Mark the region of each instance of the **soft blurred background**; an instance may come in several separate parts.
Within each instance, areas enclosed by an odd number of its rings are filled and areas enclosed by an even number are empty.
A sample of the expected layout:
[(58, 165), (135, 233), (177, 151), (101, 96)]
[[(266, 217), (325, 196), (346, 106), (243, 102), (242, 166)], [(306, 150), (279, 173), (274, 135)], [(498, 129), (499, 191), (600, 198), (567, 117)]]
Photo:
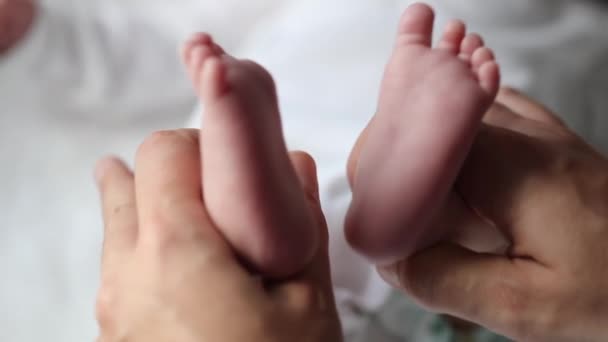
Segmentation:
[[(93, 313), (101, 239), (101, 224), (91, 174), (95, 160), (107, 153), (116, 154), (131, 162), (137, 146), (152, 130), (198, 125), (197, 103), (176, 57), (177, 46), (191, 31), (208, 30), (232, 53), (257, 60), (270, 69), (278, 83), (286, 137), (291, 148), (311, 151), (319, 165), (323, 203), (331, 230), (331, 255), (340, 308), (348, 341), (500, 341), (499, 337), (482, 330), (455, 327), (442, 318), (420, 310), (402, 296), (390, 293), (365, 262), (351, 252), (343, 240), (340, 226), (350, 197), (344, 175), (345, 160), (354, 140), (373, 113), (382, 69), (389, 54), (399, 14), (412, 1), (398, 0), (45, 0), (34, 28), (24, 42), (0, 58), (0, 180), (0, 336), (0, 341), (20, 342), (39, 341), (76, 342), (95, 340), (96, 330)], [(555, 109), (571, 126), (603, 150), (608, 146), (608, 13), (598, 0), (433, 0), (440, 24), (455, 16), (467, 20), (472, 30), (482, 33), (496, 52), (503, 69), (504, 83), (519, 88)]]

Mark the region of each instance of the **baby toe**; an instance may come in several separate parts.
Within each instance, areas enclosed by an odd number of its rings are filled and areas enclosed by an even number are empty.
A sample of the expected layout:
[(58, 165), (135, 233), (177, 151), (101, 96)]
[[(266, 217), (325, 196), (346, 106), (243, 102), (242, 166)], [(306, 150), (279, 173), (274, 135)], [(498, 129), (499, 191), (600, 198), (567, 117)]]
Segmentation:
[(481, 48), (476, 49), (471, 58), (471, 64), (474, 70), (478, 71), (481, 66), (486, 63), (495, 60), (495, 56), (493, 51), (490, 48), (486, 47), (479, 47)]
[(470, 33), (463, 39), (460, 48), (460, 52), (459, 57), (466, 62), (470, 62), (475, 51), (484, 46), (484, 42), (482, 37), (478, 34), (474, 33)]
[(430, 47), (432, 40), (433, 27), (435, 14), (430, 6), (419, 3), (410, 6), (403, 15), (399, 27), (399, 38), (398, 40), (400, 45), (422, 45)]
[(459, 51), (466, 32), (466, 26), (462, 21), (458, 20), (453, 20), (447, 24), (444, 32), (441, 39), (438, 44), (438, 48), (449, 52), (456, 55)]
[(498, 64), (493, 60), (489, 60), (481, 65), (478, 70), (477, 74), (480, 84), (480, 85), (489, 96), (494, 97), (497, 95), (500, 85), (500, 70)]

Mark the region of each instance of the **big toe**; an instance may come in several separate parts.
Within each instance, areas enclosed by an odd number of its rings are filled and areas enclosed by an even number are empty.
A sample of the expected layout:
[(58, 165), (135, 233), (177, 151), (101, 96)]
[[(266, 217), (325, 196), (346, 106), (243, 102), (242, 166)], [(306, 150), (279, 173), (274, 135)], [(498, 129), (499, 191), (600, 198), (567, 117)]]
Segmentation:
[(399, 44), (409, 44), (429, 46), (432, 44), (433, 27), (435, 14), (431, 7), (425, 4), (417, 3), (407, 8), (401, 19), (399, 27)]

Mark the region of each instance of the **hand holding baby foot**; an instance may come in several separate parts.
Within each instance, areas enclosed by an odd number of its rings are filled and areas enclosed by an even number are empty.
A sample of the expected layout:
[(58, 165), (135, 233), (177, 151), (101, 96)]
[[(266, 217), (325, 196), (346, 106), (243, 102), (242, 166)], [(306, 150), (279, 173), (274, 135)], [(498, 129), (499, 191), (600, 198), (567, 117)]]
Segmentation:
[(534, 101), (511, 90), (505, 90), (489, 111), (459, 176), (457, 186), (462, 197), (477, 212), (461, 213), (461, 217), (470, 216), (468, 221), (455, 220), (443, 211), (437, 219), (438, 224), (448, 224), (461, 230), (480, 216), (500, 229), (512, 244), (505, 255), (477, 253), (447, 239), (406, 259), (381, 269), (382, 276), (395, 287), (403, 290), (425, 308), (471, 321), (518, 341), (608, 341), (608, 287), (606, 243), (608, 236), (608, 160), (568, 129), (555, 114)]
[(15, 46), (18, 42), (22, 40), (31, 26), (35, 15), (35, 3), (31, 0), (0, 0), (0, 55), (8, 51)]
[(244, 269), (209, 216), (200, 194), (202, 184), (198, 130), (181, 130), (156, 133), (144, 142), (137, 153), (135, 172), (130, 170), (119, 160), (107, 159), (99, 164), (96, 173), (102, 200), (105, 228), (101, 278), (102, 282), (97, 301), (97, 317), (100, 327), (100, 342), (159, 342), (176, 341), (185, 342), (218, 341), (226, 342), (259, 341), (275, 342), (290, 341), (341, 341), (341, 332), (334, 301), (330, 277), (326, 235), (327, 229), (319, 204), (314, 162), (304, 153), (290, 155), (306, 196), (313, 222), (309, 229), (320, 232), (323, 237), (309, 264), (287, 280), (275, 281), (254, 276)]
[(483, 115), (493, 102), (499, 87), (499, 71), (492, 52), (484, 47), (479, 35), (466, 35), (465, 25), (460, 20), (449, 23), (441, 40), (435, 48), (431, 47), (434, 16), (432, 9), (425, 5), (417, 4), (408, 8), (401, 21), (395, 49), (386, 70), (376, 114), (358, 144), (361, 154), (351, 160), (354, 173), (352, 178), (353, 200), (346, 223), (346, 236), (353, 247), (377, 263), (390, 263), (407, 256), (437, 241), (447, 233), (427, 229), (431, 219), (444, 204), (479, 126)]
[(313, 220), (289, 159), (282, 132), (274, 83), (268, 72), (254, 62), (238, 60), (228, 55), (206, 34), (197, 34), (187, 43), (183, 51), (183, 59), (204, 106), (202, 135), (205, 142), (202, 146), (204, 197), (210, 216), (240, 256), (257, 271), (267, 276), (284, 277), (296, 273), (310, 261), (318, 245), (318, 232), (310, 229)]

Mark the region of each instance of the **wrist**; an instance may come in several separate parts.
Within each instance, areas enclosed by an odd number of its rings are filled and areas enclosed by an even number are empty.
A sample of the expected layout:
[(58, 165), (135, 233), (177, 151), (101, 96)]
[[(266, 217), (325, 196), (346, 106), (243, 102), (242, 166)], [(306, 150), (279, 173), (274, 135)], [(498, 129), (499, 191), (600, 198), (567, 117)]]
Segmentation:
[(7, 0), (9, 1), (0, 2), (0, 55), (7, 53), (9, 51), (15, 47), (25, 38), (33, 24), (36, 14), (36, 7), (33, 1), (29, 0)]

